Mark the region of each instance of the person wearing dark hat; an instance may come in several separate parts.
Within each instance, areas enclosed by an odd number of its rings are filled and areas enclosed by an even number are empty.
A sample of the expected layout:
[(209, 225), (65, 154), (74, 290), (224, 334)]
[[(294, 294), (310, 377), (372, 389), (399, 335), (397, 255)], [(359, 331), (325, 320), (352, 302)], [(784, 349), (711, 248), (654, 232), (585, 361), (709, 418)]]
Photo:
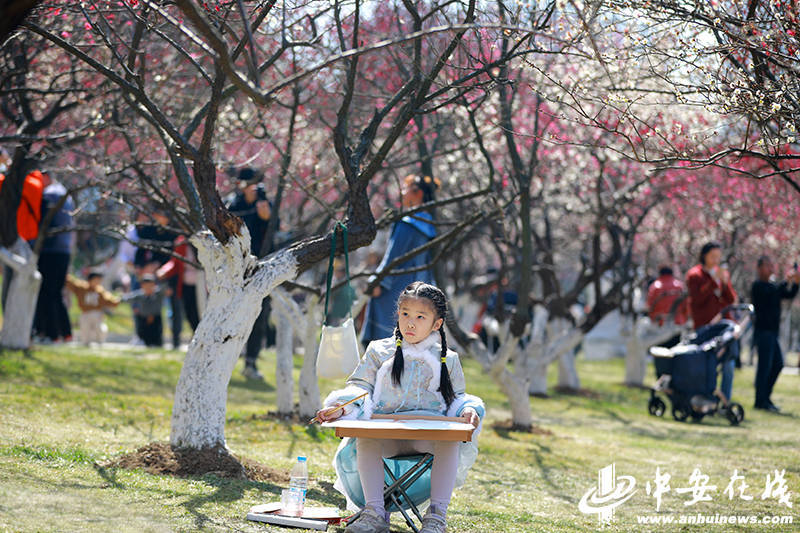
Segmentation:
[[(408, 273), (387, 275), (371, 293), (371, 298), (366, 308), (364, 321), (361, 331), (361, 341), (365, 347), (370, 341), (384, 338), (393, 335), (393, 326), (396, 316), (396, 303), (403, 289), (413, 281), (419, 281), (434, 285), (433, 271), (428, 266), (431, 261), (430, 251), (425, 251), (395, 266), (392, 270), (412, 270)], [(394, 224), (386, 250), (377, 271), (381, 272), (397, 258), (427, 243), (436, 236), (432, 213), (420, 210), (412, 215), (407, 215)], [(412, 209), (435, 200), (435, 192), (439, 186), (439, 181), (429, 176), (409, 175), (403, 181), (401, 192), (401, 200), (403, 209)]]
[(123, 301), (129, 302), (139, 318), (137, 322), (138, 329), (137, 334), (146, 346), (154, 346), (161, 347), (163, 343), (163, 333), (162, 310), (164, 299), (171, 292), (169, 288), (157, 285), (155, 275), (148, 273), (144, 273), (139, 280), (141, 288), (122, 297)]
[[(688, 271), (686, 281), (690, 303), (690, 312), (694, 328), (697, 329), (710, 323), (714, 320), (723, 308), (736, 303), (738, 297), (731, 284), (730, 272), (720, 264), (722, 255), (721, 244), (711, 241), (702, 246), (699, 256), (699, 263)], [(738, 353), (738, 342), (733, 342), (728, 349), (737, 351), (723, 366), (720, 390), (729, 399), (731, 398), (735, 360)]]
[(778, 340), (781, 312), (781, 300), (790, 300), (797, 295), (800, 281), (800, 272), (796, 268), (788, 273), (785, 280), (778, 283), (773, 282), (775, 267), (768, 255), (757, 259), (758, 279), (752, 284), (751, 295), (755, 313), (753, 340), (758, 352), (758, 359), (755, 384), (755, 408), (775, 412), (780, 410), (771, 400), (771, 393), (784, 364), (782, 351)]
[[(258, 258), (264, 257), (274, 251), (274, 235), (279, 230), (279, 220), (274, 220), (274, 228), (270, 228), (270, 223), (272, 216), (272, 207), (266, 196), (261, 175), (254, 169), (246, 167), (240, 170), (238, 174), (238, 190), (228, 204), (228, 208), (231, 213), (241, 218), (249, 231), (251, 239), (251, 253)], [(273, 345), (275, 336), (274, 329), (269, 323), (270, 307), (270, 298), (265, 298), (259, 315), (256, 320), (246, 345), (245, 358), (245, 365), (241, 373), (248, 379), (260, 380), (264, 378), (255, 365), (260, 351), (265, 340), (267, 346)]]

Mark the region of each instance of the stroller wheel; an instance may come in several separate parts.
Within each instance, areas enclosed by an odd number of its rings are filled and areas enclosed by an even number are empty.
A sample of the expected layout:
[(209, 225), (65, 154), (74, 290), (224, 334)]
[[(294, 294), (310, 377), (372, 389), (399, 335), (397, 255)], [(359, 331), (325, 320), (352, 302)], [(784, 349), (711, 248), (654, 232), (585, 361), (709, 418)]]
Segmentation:
[(673, 403), (672, 410), (672, 415), (675, 420), (683, 422), (687, 419), (690, 414), (691, 409), (688, 405), (683, 402), (677, 402)]
[(743, 421), (744, 417), (744, 409), (742, 405), (734, 402), (729, 404), (728, 411), (727, 409), (726, 415), (731, 425), (739, 425)]
[(662, 399), (655, 396), (650, 398), (648, 405), (648, 411), (650, 415), (662, 417), (666, 409), (666, 405)]

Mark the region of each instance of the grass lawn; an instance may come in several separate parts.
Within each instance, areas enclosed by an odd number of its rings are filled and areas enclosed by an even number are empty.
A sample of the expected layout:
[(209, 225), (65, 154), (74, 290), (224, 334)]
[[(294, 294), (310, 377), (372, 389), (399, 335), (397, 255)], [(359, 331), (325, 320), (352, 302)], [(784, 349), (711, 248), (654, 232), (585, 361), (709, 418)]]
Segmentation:
[[(800, 461), (798, 421), (800, 417), (800, 377), (783, 374), (773, 397), (786, 414), (776, 415), (753, 411), (753, 368), (745, 368), (736, 377), (734, 395), (746, 408), (746, 418), (741, 427), (731, 427), (723, 418), (707, 418), (701, 423), (683, 423), (650, 417), (645, 409), (649, 392), (622, 387), (623, 361), (591, 362), (580, 360), (579, 371), (592, 396), (555, 395), (549, 399), (531, 399), (537, 425), (548, 432), (525, 434), (486, 427), (480, 439), (481, 453), (464, 487), (456, 491), (449, 513), (450, 532), (557, 532), (599, 530), (597, 515), (583, 515), (577, 508), (582, 495), (597, 484), (598, 469), (615, 462), (617, 476), (634, 476), (638, 484), (632, 498), (617, 508), (614, 520), (603, 531), (800, 531)], [(29, 358), (16, 351), (0, 355), (0, 531), (289, 531), (245, 520), (250, 506), (278, 499), (281, 486), (223, 479), (210, 475), (189, 480), (95, 466), (103, 459), (135, 449), (152, 441), (167, 441), (173, 392), (184, 354), (140, 348), (92, 348), (62, 345), (35, 349)], [(312, 503), (343, 506), (345, 500), (331, 488), (335, 476), (330, 461), (339, 442), (330, 431), (268, 420), (260, 415), (275, 409), (275, 391), (270, 382), (259, 384), (244, 381), (237, 370), (230, 384), (227, 432), (228, 446), (237, 454), (277, 468), (288, 469), (297, 454), (309, 456), (311, 479), (309, 498)], [(793, 525), (723, 525), (645, 526), (637, 523), (637, 515), (656, 515), (656, 500), (646, 492), (647, 481), (653, 483), (657, 469), (671, 475), (670, 490), (663, 497), (660, 515), (679, 520), (681, 514), (792, 515)], [(488, 405), (488, 425), (509, 418), (507, 402), (474, 362), (465, 362), (468, 390), (482, 396)], [(774, 469), (784, 470), (792, 509), (772, 498), (762, 499), (767, 473), (774, 476)], [(686, 506), (692, 495), (675, 491), (692, 485), (689, 479), (696, 468), (709, 477), (712, 500)], [(723, 492), (735, 469), (744, 476), (752, 500), (730, 499)], [(274, 354), (267, 352), (261, 364), (265, 375), (274, 375)], [(393, 531), (409, 531), (401, 521), (393, 521)], [(323, 382), (323, 394), (338, 384)]]

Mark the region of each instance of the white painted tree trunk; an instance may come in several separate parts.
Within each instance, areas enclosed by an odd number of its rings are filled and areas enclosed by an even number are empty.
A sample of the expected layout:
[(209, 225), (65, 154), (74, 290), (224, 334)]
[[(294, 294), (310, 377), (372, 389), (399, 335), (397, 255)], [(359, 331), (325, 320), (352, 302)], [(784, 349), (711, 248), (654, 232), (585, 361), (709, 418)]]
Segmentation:
[[(507, 397), (511, 411), (513, 426), (521, 428), (530, 428), (533, 423), (533, 419), (529, 396), (527, 392), (528, 386), (524, 369), (520, 371), (519, 337), (510, 334), (508, 322), (501, 324), (499, 334), (500, 346), (497, 352), (493, 353), (479, 340), (475, 340), (468, 348), (469, 353), (478, 360), (484, 369)], [(511, 372), (508, 367), (509, 362), (513, 356), (516, 372)]]
[(205, 270), (209, 292), (206, 309), (189, 346), (176, 389), (171, 424), (171, 445), (179, 447), (203, 448), (225, 446), (225, 427), (227, 392), (229, 381), (238, 358), (261, 308), (261, 302), (277, 285), (296, 276), (296, 260), (288, 251), (280, 252), (260, 262), (250, 254), (250, 235), (242, 226), (242, 235), (231, 239), (224, 246), (207, 230), (192, 237), (192, 241), (198, 250), (198, 258)]
[[(489, 349), (484, 347), (485, 356), (489, 362), (486, 368), (491, 377), (500, 387), (508, 399), (512, 417), (512, 426), (529, 429), (532, 425), (533, 419), (529, 396), (527, 392), (528, 386), (524, 363), (525, 354), (520, 351), (519, 344), (520, 337), (512, 335), (509, 331), (509, 325), (506, 321), (501, 327), (499, 338), (501, 342), (500, 347), (494, 356), (494, 360), (489, 359)], [(507, 361), (514, 359), (515, 372), (511, 372)]]
[(501, 389), (508, 398), (512, 414), (512, 425), (516, 427), (528, 429), (532, 427), (533, 419), (529, 396), (527, 390), (527, 385), (525, 381), (514, 375), (506, 369), (498, 375), (495, 379), (500, 385)]
[(547, 394), (547, 376), (549, 365), (555, 361), (559, 361), (558, 386), (575, 390), (580, 388), (580, 381), (575, 363), (574, 349), (578, 346), (583, 337), (582, 331), (565, 318), (553, 318), (547, 322), (541, 337), (537, 336), (533, 338), (528, 365), (529, 394), (542, 396)]
[(536, 396), (547, 396), (547, 373), (549, 365), (549, 362), (544, 359), (544, 357), (538, 357), (528, 363), (528, 378), (529, 382), (528, 389), (529, 395)]
[(661, 344), (671, 338), (680, 331), (680, 327), (672, 323), (660, 325), (652, 323), (648, 317), (643, 317), (638, 320), (634, 321), (626, 344), (625, 367), (625, 384), (629, 386), (643, 386), (647, 368), (647, 351), (650, 346)]
[(547, 392), (547, 371), (549, 363), (545, 360), (545, 352), (547, 340), (547, 325), (549, 318), (549, 312), (544, 306), (535, 305), (531, 328), (531, 335), (529, 344), (526, 350), (524, 364), (520, 366), (518, 372), (524, 372), (528, 379), (528, 394), (534, 396), (545, 396)]
[(316, 363), (319, 346), (319, 340), (322, 318), (321, 314), (320, 297), (313, 295), (308, 298), (303, 335), (304, 356), (299, 381), (299, 412), (301, 419), (312, 418), (321, 407), (321, 402), (316, 369)]
[[(294, 329), (291, 319), (282, 310), (277, 313), (276, 350), (276, 371), (275, 378), (277, 398), (277, 412), (282, 415), (291, 415), (294, 411), (294, 382), (293, 375)], [(274, 308), (278, 311), (279, 307), (275, 304)], [(278, 301), (273, 297), (273, 302)]]
[(639, 337), (639, 327), (634, 323), (629, 337), (626, 343), (625, 366), (625, 378), (624, 383), (629, 386), (639, 386), (643, 385), (646, 372), (646, 360), (645, 347)]
[(31, 331), (42, 277), (37, 268), (37, 258), (25, 240), (18, 238), (11, 249), (0, 248), (0, 262), (10, 267), (14, 272), (7, 297), (6, 305), (3, 310), (3, 326), (0, 332), (0, 347), (14, 349), (30, 349), (31, 337)]
[(558, 387), (563, 389), (576, 390), (580, 389), (581, 385), (576, 365), (576, 356), (572, 350), (561, 353), (558, 359)]
[(578, 390), (581, 386), (580, 379), (577, 371), (575, 350), (583, 338), (583, 332), (571, 322), (563, 318), (559, 318), (552, 321), (550, 334), (554, 341), (547, 346), (552, 358), (558, 358), (558, 387), (571, 390)]
[(319, 296), (309, 295), (305, 312), (300, 307), (291, 297), (289, 293), (278, 287), (273, 293), (273, 299), (280, 313), (294, 325), (292, 329), (303, 344), (303, 365), (301, 369), (299, 381), (299, 414), (301, 418), (312, 418), (321, 407), (321, 403), (316, 368), (316, 362), (319, 340), (319, 331), (321, 326), (320, 301)]

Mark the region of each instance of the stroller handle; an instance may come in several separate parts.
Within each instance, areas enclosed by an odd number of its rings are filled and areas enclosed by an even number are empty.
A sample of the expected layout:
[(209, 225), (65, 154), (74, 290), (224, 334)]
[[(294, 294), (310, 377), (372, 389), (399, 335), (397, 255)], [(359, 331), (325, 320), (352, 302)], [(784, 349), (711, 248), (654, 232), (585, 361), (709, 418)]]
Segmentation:
[[(754, 315), (754, 306), (751, 304), (739, 303), (741, 304), (733, 304), (725, 307), (712, 319), (711, 323), (715, 323), (722, 319), (726, 313), (734, 313), (732, 321), (737, 324), (740, 328), (746, 327)], [(738, 338), (743, 332), (739, 332), (737, 335)], [(737, 316), (739, 313), (743, 313), (743, 316)]]
[(738, 339), (742, 336), (748, 327), (754, 315), (754, 305), (741, 303), (739, 304), (732, 304), (722, 309), (718, 315), (720, 318), (727, 313), (732, 312), (736, 313), (743, 312), (743, 316), (739, 317), (735, 316), (733, 321), (736, 325), (734, 329), (734, 338)]
[(750, 315), (754, 315), (754, 307), (752, 304), (741, 303), (737, 304), (734, 304), (727, 306), (720, 311), (720, 314), (723, 315), (730, 312), (738, 312), (742, 311), (746, 312)]

